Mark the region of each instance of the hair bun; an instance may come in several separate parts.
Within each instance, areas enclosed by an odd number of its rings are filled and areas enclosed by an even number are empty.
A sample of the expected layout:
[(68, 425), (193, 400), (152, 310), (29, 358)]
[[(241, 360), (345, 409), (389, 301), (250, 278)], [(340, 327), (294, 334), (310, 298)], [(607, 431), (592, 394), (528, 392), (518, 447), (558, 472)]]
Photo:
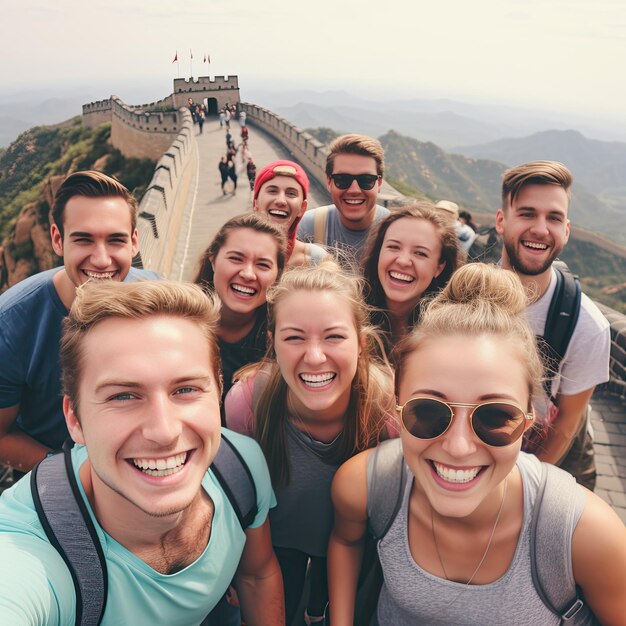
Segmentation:
[(481, 263), (470, 263), (458, 269), (452, 276), (448, 284), (432, 304), (436, 305), (461, 304), (473, 306), (483, 306), (488, 305), (511, 315), (519, 315), (527, 306), (528, 300), (522, 284), (516, 274), (511, 271), (503, 269), (498, 266)]

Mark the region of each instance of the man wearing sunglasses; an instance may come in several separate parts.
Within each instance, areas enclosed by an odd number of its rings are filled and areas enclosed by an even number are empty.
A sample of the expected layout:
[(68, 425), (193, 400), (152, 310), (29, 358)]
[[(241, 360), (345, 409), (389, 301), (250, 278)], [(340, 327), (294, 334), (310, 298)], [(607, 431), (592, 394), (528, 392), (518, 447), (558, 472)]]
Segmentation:
[[(515, 272), (534, 297), (527, 309), (527, 319), (538, 337), (547, 337), (546, 324), (551, 308), (564, 293), (560, 286), (567, 277), (553, 264), (568, 241), (570, 230), (568, 215), (572, 175), (563, 164), (551, 161), (535, 161), (505, 171), (502, 189), (502, 207), (496, 214), (496, 229), (503, 239), (502, 266)], [(524, 449), (536, 453), (541, 460), (557, 465), (574, 475), (578, 482), (591, 489), (595, 486), (596, 475), (592, 440), (587, 428), (589, 401), (596, 385), (607, 381), (609, 376), (610, 331), (608, 321), (588, 297), (581, 293), (579, 301), (568, 314), (575, 323), (572, 334), (558, 366), (546, 368), (547, 383), (545, 397), (534, 400), (539, 423), (544, 426), (543, 438), (534, 437), (527, 441)]]
[(327, 185), (333, 204), (306, 211), (298, 227), (297, 235), (300, 240), (319, 244), (338, 249), (350, 261), (360, 262), (370, 228), (389, 214), (389, 210), (376, 204), (384, 170), (384, 150), (378, 140), (363, 135), (349, 134), (337, 138), (330, 144), (326, 167)]

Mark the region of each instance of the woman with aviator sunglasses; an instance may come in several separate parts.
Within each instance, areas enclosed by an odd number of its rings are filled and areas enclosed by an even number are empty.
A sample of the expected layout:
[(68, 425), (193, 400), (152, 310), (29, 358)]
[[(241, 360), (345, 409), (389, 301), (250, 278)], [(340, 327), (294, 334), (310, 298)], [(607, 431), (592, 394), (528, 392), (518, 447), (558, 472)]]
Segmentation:
[[(533, 334), (521, 316), (527, 302), (520, 282), (513, 273), (480, 263), (459, 268), (443, 292), (430, 303), (418, 327), (399, 347), (397, 358), (397, 388), (406, 486), (396, 516), (377, 546), (384, 579), (377, 610), (379, 626), (413, 624), (526, 624), (558, 625), (562, 620), (544, 602), (533, 581), (531, 550), (532, 520), (542, 474), (547, 469), (533, 456), (520, 452), (522, 434), (534, 424), (531, 399), (541, 381), (542, 370)], [(567, 554), (571, 545), (571, 563), (561, 568), (553, 567), (552, 582), (581, 590), (589, 610), (577, 624), (592, 624), (594, 617), (603, 624), (622, 624), (626, 602), (626, 528), (608, 505), (555, 467), (546, 472), (548, 484), (568, 484), (570, 515), (555, 515), (554, 538)], [(354, 599), (360, 554), (368, 520), (368, 456), (374, 452), (368, 450), (347, 461), (336, 474), (333, 484), (335, 523), (329, 546), (330, 617), (334, 626), (346, 626), (353, 623)], [(556, 498), (547, 487), (541, 505), (543, 510)]]

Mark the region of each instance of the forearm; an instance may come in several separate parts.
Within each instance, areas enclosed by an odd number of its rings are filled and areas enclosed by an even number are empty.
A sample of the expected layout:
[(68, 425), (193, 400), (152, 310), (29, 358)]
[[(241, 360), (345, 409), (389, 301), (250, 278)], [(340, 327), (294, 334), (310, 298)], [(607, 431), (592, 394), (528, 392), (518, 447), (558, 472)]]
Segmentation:
[(18, 430), (13, 430), (0, 437), (0, 464), (8, 465), (22, 472), (28, 472), (52, 450), (37, 441), (28, 435)]
[(333, 532), (330, 537), (328, 555), (329, 608), (331, 623), (335, 626), (352, 626), (354, 618), (355, 600), (358, 578), (362, 560), (363, 550), (363, 542), (347, 543), (338, 538)]
[(237, 575), (236, 580), (237, 592), (243, 618), (247, 626), (276, 626), (285, 624), (284, 596), (282, 576), (277, 561), (271, 572), (264, 577)]
[(588, 403), (588, 397), (582, 399), (582, 403), (578, 401), (575, 406), (571, 406), (570, 397), (563, 397), (559, 411), (548, 432), (547, 438), (536, 454), (542, 461), (557, 465), (561, 464), (580, 432), (587, 427)]

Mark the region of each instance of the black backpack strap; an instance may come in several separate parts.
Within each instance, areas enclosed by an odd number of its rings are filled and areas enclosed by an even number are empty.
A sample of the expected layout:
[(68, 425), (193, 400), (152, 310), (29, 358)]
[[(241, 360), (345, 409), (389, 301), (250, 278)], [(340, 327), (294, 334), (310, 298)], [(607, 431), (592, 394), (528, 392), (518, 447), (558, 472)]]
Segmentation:
[(543, 603), (566, 624), (587, 624), (594, 619), (590, 609), (584, 602), (579, 589), (575, 585), (565, 586), (565, 576), (556, 574), (571, 571), (572, 551), (571, 535), (563, 537), (563, 528), (575, 527), (574, 515), (585, 496), (571, 475), (549, 464), (542, 463), (540, 484), (533, 512), (530, 537), (531, 563), (531, 571), (534, 586)]
[(370, 531), (376, 540), (382, 539), (392, 524), (400, 508), (406, 483), (406, 475), (400, 437), (380, 443), (368, 456), (367, 476), (368, 494), (367, 508)]
[(544, 388), (548, 396), (551, 397), (551, 382), (564, 357), (579, 317), (582, 294), (579, 279), (572, 274), (566, 264), (560, 261), (556, 261), (552, 264), (556, 272), (557, 282), (547, 315), (543, 336), (538, 342), (539, 349), (543, 364), (545, 377)]
[(211, 466), (213, 472), (234, 509), (243, 531), (253, 523), (258, 511), (256, 486), (249, 468), (244, 459), (234, 445), (227, 437), (222, 429), (221, 443)]
[(71, 460), (71, 445), (63, 445), (63, 452), (42, 460), (31, 472), (31, 489), (36, 510), (44, 530), (51, 544), (59, 553), (69, 569), (74, 584), (76, 597), (76, 626), (96, 626), (100, 623), (106, 607), (108, 588), (108, 577), (105, 557), (96, 531), (77, 484)]

